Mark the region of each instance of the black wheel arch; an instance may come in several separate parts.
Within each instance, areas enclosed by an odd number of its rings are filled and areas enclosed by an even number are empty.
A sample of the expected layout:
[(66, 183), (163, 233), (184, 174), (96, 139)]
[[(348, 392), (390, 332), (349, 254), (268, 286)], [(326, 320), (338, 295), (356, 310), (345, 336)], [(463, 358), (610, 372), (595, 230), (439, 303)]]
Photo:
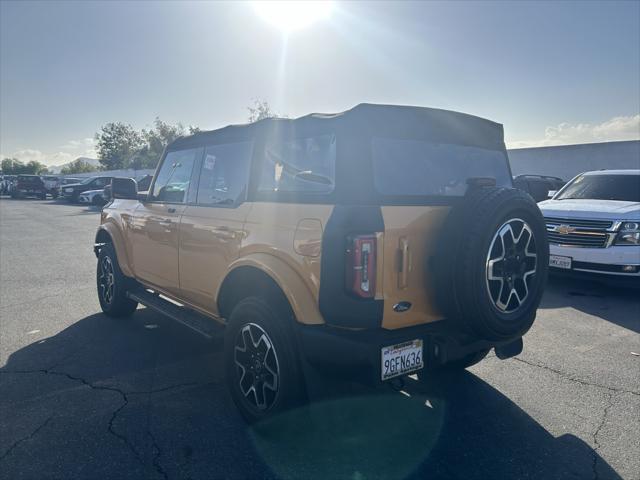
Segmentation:
[(295, 322), (295, 316), (292, 308), (284, 292), (275, 280), (265, 272), (253, 266), (240, 266), (229, 272), (223, 281), (219, 289), (216, 301), (217, 303), (218, 311), (223, 318), (228, 319), (235, 306), (244, 299), (250, 297), (259, 297), (268, 302), (281, 313), (286, 314), (288, 321)]

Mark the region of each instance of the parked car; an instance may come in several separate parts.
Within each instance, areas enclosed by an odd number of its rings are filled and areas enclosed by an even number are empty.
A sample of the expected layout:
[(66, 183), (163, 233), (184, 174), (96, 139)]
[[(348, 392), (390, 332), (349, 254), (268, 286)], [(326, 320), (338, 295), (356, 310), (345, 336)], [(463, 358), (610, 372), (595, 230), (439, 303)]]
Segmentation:
[(180, 138), (167, 147), (148, 194), (139, 194), (135, 180), (114, 178), (112, 188), (115, 199), (104, 207), (94, 246), (98, 258), (97, 291), (102, 310), (113, 317), (130, 316), (141, 302), (205, 334), (216, 324), (225, 328), (224, 361), (230, 393), (243, 417), (251, 422), (290, 408), (305, 400), (305, 377), (314, 369), (367, 382), (401, 382), (403, 376), (415, 373), (421, 381), (430, 377), (426, 370), (462, 369), (481, 361), (492, 348), (501, 360), (521, 353), (523, 336), (533, 323), (546, 280), (549, 253), (541, 212), (528, 194), (513, 188), (501, 125), (474, 116), (436, 109), (362, 104), (337, 115), (310, 115), (296, 119), (269, 119)]
[(539, 206), (545, 218), (550, 248), (550, 265), (553, 272), (580, 272), (608, 279), (630, 277), (636, 283), (640, 278), (640, 170), (603, 170), (583, 173), (574, 178), (551, 199), (540, 203)]
[(47, 190), (47, 193), (51, 195), (54, 199), (58, 197), (59, 193), (59, 188), (61, 184), (61, 179), (57, 176), (45, 175), (41, 177)]
[(15, 175), (2, 175), (2, 177), (0, 180), (0, 195), (10, 195), (14, 187), (17, 176)]
[(555, 192), (559, 190), (567, 183), (562, 179), (558, 177), (538, 175), (520, 175), (515, 177), (513, 181), (514, 187), (518, 188), (530, 194), (533, 199), (537, 202), (549, 199), (549, 192)]
[(11, 195), (14, 199), (30, 197), (36, 197), (41, 199), (45, 199), (48, 191), (41, 177), (34, 175), (18, 175), (15, 186), (11, 191)]
[(107, 187), (105, 189), (93, 190), (86, 191), (80, 194), (77, 201), (81, 204), (88, 204), (96, 206), (103, 206), (107, 201), (105, 197), (105, 190)]
[(78, 203), (80, 194), (86, 191), (93, 190), (104, 189), (105, 186), (110, 183), (112, 177), (106, 176), (96, 176), (87, 178), (78, 183), (65, 185), (61, 187), (61, 191), (65, 199), (73, 203)]

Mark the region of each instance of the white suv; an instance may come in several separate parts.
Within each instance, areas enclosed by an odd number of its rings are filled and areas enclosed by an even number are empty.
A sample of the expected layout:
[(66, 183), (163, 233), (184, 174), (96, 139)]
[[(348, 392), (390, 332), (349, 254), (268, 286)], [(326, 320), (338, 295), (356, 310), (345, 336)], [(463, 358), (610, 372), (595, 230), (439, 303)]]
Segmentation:
[(634, 277), (640, 280), (640, 170), (604, 170), (583, 173), (575, 177), (549, 200), (538, 204), (545, 218), (550, 250), (550, 265), (554, 271), (562, 270), (586, 272), (621, 277)]

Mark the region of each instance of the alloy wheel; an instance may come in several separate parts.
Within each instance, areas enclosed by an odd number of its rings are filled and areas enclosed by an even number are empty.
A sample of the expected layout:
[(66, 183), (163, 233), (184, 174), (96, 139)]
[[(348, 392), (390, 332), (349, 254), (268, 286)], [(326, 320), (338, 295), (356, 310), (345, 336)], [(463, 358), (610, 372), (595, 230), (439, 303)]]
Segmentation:
[(242, 394), (251, 406), (260, 411), (264, 411), (270, 408), (276, 401), (278, 394), (280, 375), (277, 353), (272, 341), (264, 329), (253, 323), (248, 323), (237, 333), (234, 348), (234, 359), (238, 376), (238, 383)]
[(99, 276), (98, 280), (99, 284), (101, 297), (106, 304), (111, 304), (113, 297), (115, 281), (114, 270), (112, 261), (110, 257), (106, 256), (99, 262)]
[(532, 229), (524, 220), (517, 218), (512, 218), (502, 224), (494, 236), (490, 245), (486, 261), (486, 286), (493, 305), (502, 313), (513, 313), (525, 302), (529, 295), (529, 286), (537, 271), (537, 259), (535, 239)]

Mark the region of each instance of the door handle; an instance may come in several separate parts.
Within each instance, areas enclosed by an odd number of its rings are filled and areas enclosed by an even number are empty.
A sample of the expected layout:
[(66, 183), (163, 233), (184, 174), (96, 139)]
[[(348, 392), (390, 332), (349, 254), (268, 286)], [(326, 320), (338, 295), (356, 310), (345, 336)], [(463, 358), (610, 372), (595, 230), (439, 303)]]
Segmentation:
[(163, 221), (159, 221), (159, 224), (166, 227), (171, 226), (172, 222), (171, 220), (161, 220)]
[(399, 269), (398, 284), (398, 288), (402, 289), (407, 288), (408, 284), (408, 271), (410, 267), (409, 262), (409, 241), (405, 238), (400, 238), (400, 256)]
[(176, 208), (172, 207), (170, 207), (167, 209), (168, 213), (174, 213), (176, 212)]

